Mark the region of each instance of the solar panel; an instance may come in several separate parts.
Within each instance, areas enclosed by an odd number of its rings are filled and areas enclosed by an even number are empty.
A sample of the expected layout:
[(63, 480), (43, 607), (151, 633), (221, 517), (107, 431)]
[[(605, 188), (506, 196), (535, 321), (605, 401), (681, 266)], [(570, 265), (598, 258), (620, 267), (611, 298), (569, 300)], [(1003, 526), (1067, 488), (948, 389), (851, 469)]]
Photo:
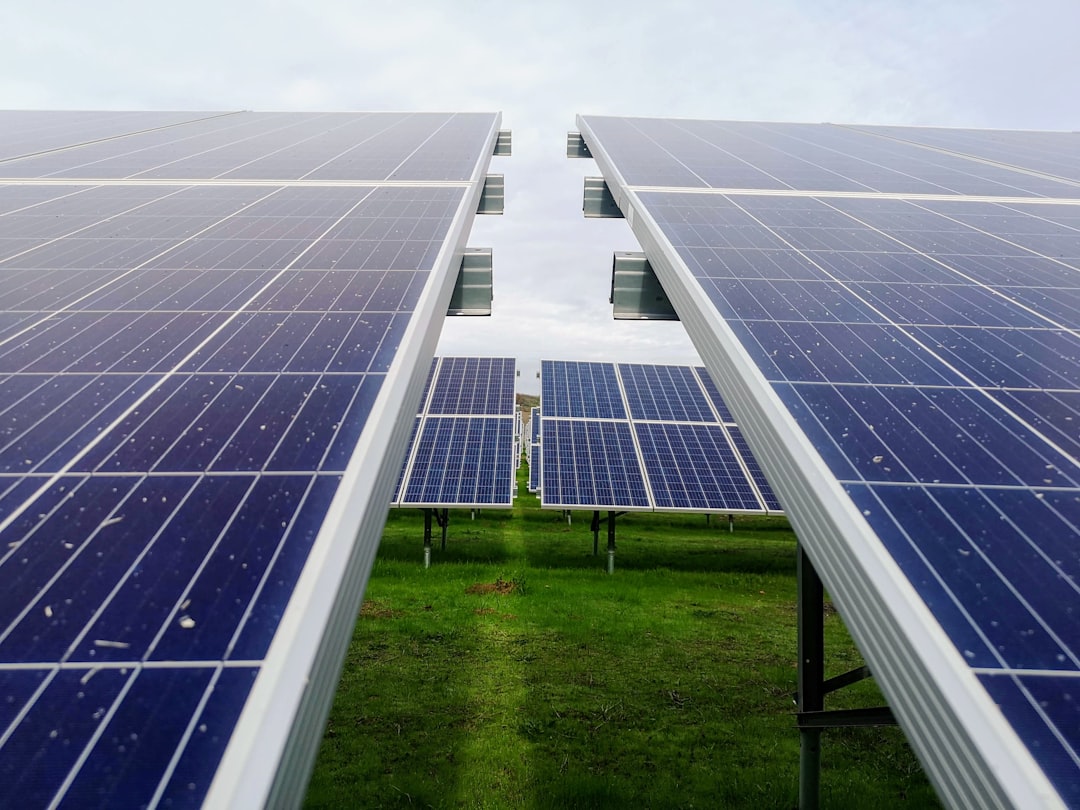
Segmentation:
[(0, 140), (0, 510), (0, 688), (0, 804), (50, 805), (246, 806), (299, 802), (318, 745), (426, 371), (497, 134), (497, 114), (3, 113)]
[[(732, 435), (733, 423), (715, 387), (703, 388), (701, 380), (708, 377), (689, 366), (588, 363), (545, 360), (541, 362), (542, 426), (540, 485), (543, 506), (563, 508), (765, 513), (780, 511), (779, 503), (744, 443), (739, 447)], [(564, 414), (598, 413), (596, 402), (603, 402), (606, 414), (623, 414), (622, 418), (604, 420), (582, 416), (561, 418), (547, 416), (548, 396)], [(582, 385), (582, 380), (603, 380), (604, 397), (596, 396), (597, 385)]]
[(540, 407), (532, 407), (530, 413), (530, 419), (528, 424), (529, 440), (526, 444), (527, 460), (529, 467), (528, 491), (535, 493), (539, 491), (541, 479), (540, 468), (541, 462), (540, 441)]
[(1080, 806), (1080, 725), (1072, 694), (1080, 673), (1079, 572), (1080, 498), (1076, 421), (1080, 390), (1080, 196), (1075, 178), (1080, 136), (1070, 133), (1016, 133), (603, 118), (579, 118), (584, 139), (690, 335), (778, 489), (802, 541), (944, 799), (959, 806)]
[(546, 417), (575, 417), (595, 419), (626, 419), (626, 410), (613, 365), (609, 363), (590, 362), (551, 363), (541, 369), (541, 403)]
[(443, 357), (433, 361), (415, 430), (402, 466), (395, 505), (428, 508), (473, 507), (508, 507), (512, 505), (515, 486), (515, 399), (516, 363), (513, 358)]

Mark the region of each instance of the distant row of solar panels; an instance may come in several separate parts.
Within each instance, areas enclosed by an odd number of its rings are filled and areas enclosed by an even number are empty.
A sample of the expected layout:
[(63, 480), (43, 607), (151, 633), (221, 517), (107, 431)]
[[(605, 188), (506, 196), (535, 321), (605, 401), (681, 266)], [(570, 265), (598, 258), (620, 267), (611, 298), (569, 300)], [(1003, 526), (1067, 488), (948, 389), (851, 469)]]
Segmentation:
[(403, 464), (393, 505), (401, 507), (442, 508), (455, 507), (510, 507), (515, 493), (516, 454), (520, 455), (516, 439), (518, 417), (515, 412), (515, 362), (514, 358), (436, 357), (433, 361), (408, 450)]
[(703, 367), (544, 360), (541, 364), (541, 390), (539, 447), (533, 447), (533, 466), (539, 466), (539, 488), (543, 507), (569, 508), (746, 513), (779, 513), (782, 509), (710, 377)]
[(540, 474), (541, 454), (539, 450), (540, 440), (540, 407), (531, 407), (529, 426), (529, 441), (525, 444), (527, 461), (529, 468), (529, 475), (528, 488), (529, 492), (536, 493), (540, 491)]

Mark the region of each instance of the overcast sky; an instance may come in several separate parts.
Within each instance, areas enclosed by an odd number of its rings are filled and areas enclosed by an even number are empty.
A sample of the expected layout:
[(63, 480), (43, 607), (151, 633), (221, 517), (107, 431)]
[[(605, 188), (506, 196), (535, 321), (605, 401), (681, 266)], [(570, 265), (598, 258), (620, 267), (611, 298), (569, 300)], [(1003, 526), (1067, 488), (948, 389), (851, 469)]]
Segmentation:
[(495, 314), (490, 318), (448, 318), (438, 353), (514, 355), (523, 374), (518, 390), (535, 393), (539, 357), (697, 363), (696, 353), (678, 323), (614, 322), (607, 301), (612, 251), (639, 249), (626, 223), (581, 218), (582, 177), (598, 173), (594, 162), (564, 158), (565, 137), (577, 113), (734, 119), (1080, 130), (1080, 47), (1080, 3), (1075, 0), (744, 0), (740, 2), (505, 2), (422, 2), (189, 0), (169, 5), (144, 2), (13, 0), (0, 13), (0, 109), (498, 110), (513, 133), (514, 157), (492, 159), (492, 170), (506, 174), (506, 215), (477, 218), (470, 245), (495, 249)]

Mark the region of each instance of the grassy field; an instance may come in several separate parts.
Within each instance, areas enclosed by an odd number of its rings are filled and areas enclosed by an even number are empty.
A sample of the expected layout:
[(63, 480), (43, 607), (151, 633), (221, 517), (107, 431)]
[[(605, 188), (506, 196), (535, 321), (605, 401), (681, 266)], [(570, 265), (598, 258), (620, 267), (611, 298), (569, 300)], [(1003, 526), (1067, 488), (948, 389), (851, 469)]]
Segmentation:
[[(417, 511), (391, 511), (307, 797), (309, 808), (405, 807), (464, 808), (794, 808), (797, 803), (799, 747), (791, 699), (796, 677), (795, 538), (783, 519), (740, 518), (731, 534), (724, 518), (708, 524), (702, 515), (630, 514), (618, 519), (616, 574), (606, 575), (605, 535), (594, 558), (588, 513), (574, 513), (571, 525), (558, 512), (542, 511), (523, 485), (513, 512), (451, 512), (448, 547), (434, 550), (432, 568), (422, 568), (423, 516)], [(822, 808), (926, 808), (940, 805), (898, 728), (830, 730), (822, 740)], [(862, 663), (838, 616), (826, 606), (827, 676)], [(829, 708), (874, 705), (881, 701), (871, 681), (830, 697)]]

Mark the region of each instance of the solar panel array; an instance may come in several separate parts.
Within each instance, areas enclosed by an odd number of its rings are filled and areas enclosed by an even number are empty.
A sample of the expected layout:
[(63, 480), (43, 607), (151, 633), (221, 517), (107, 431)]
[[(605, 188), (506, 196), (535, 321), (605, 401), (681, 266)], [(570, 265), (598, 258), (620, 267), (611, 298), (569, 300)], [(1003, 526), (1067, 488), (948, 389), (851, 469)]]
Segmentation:
[(955, 806), (1080, 806), (1080, 404), (1080, 134), (1035, 133), (605, 118), (579, 118), (584, 139), (714, 379), (723, 381), (731, 407), (778, 490), (803, 542), (942, 796)]
[(495, 114), (67, 113), (0, 113), (0, 633), (0, 806), (251, 806), (301, 800), (379, 536), (412, 416), (443, 317), (497, 134)]
[(539, 491), (541, 478), (540, 474), (541, 454), (539, 450), (540, 442), (540, 407), (532, 407), (528, 427), (530, 438), (526, 446), (527, 460), (529, 467), (529, 474), (528, 491), (535, 493)]
[(541, 505), (562, 508), (752, 513), (779, 512), (780, 504), (745, 445), (722, 399), (702, 367), (543, 360), (541, 364)]
[(406, 507), (511, 507), (515, 487), (515, 360), (510, 358), (445, 357), (434, 358), (428, 384), (401, 472), (395, 505)]

